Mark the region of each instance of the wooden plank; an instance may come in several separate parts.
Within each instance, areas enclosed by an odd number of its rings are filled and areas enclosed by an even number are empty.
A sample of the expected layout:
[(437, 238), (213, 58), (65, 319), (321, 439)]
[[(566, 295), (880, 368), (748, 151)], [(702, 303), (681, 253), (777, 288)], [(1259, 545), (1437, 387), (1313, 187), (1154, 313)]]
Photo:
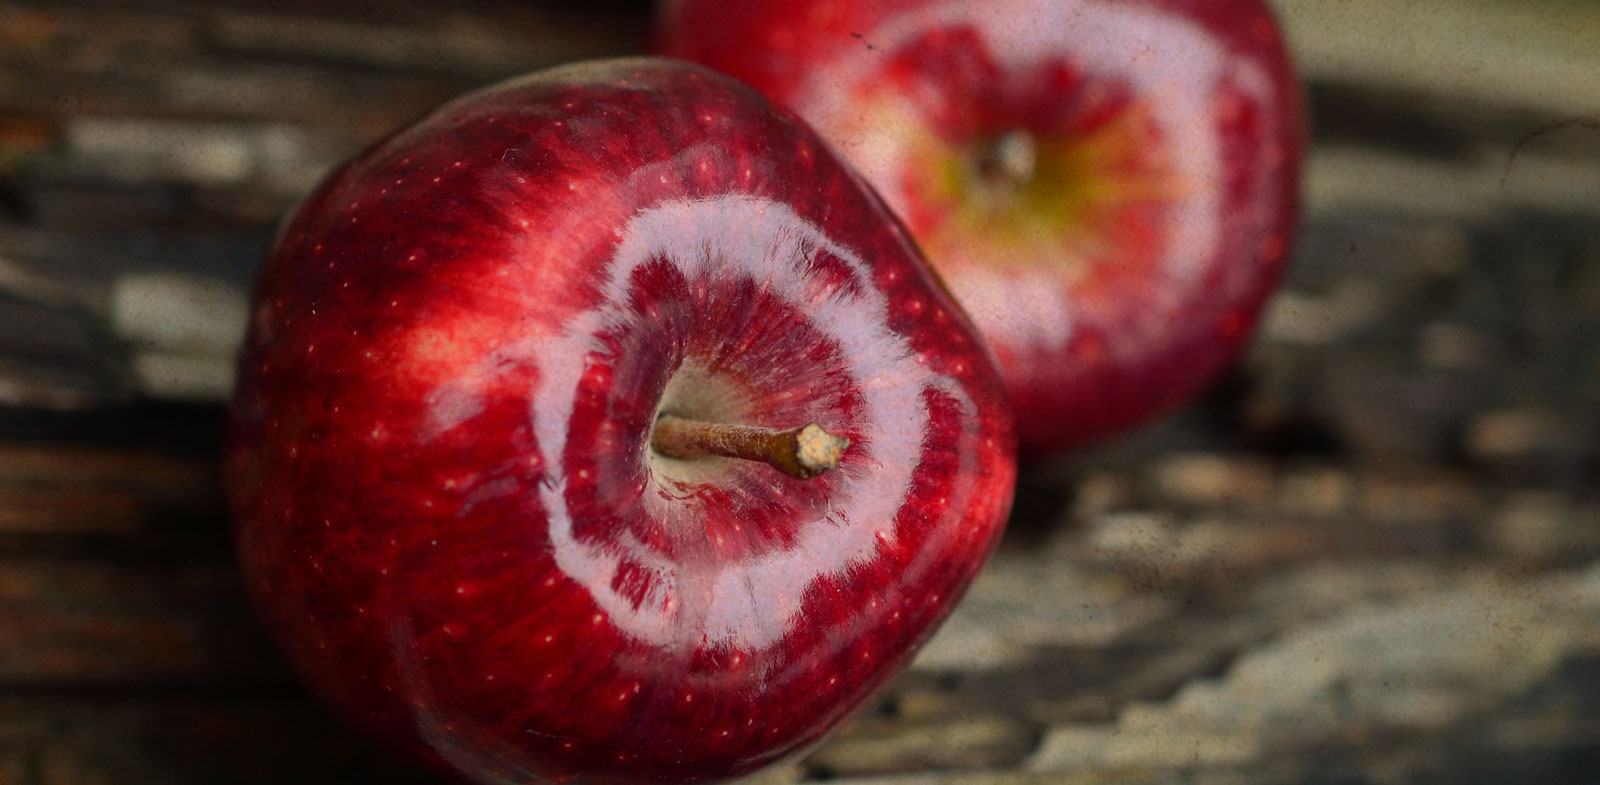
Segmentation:
[(1418, 6), (1393, 4), (1384, 0), (1343, 0), (1335, 4), (1314, 0), (1274, 0), (1303, 73), (1314, 79), (1415, 89), (1430, 95), (1469, 97), (1495, 106), (1532, 108), (1560, 117), (1590, 115), (1600, 103), (1600, 81), (1594, 78), (1597, 54), (1600, 50), (1600, 7), (1576, 0), (1532, 0), (1512, 4), (1487, 0), (1455, 0)]
[(290, 681), (285, 667), (255, 621), (235, 568), (226, 562), (122, 563), (101, 559), (0, 556), (0, 684), (10, 689), (159, 688), (257, 689), (280, 686)]
[(113, 535), (130, 540), (142, 537), (150, 541), (190, 520), (209, 519), (220, 532), (223, 526), (219, 467), (215, 456), (170, 454), (141, 449), (62, 445), (24, 445), (0, 443), (0, 534), (69, 535)]
[(287, 688), (277, 695), (241, 699), (129, 694), (0, 697), (0, 783), (7, 785), (181, 785), (385, 782), (402, 784), (436, 782), (430, 775), (399, 763), (358, 736), (295, 689)]
[[(1300, 248), (1249, 358), (1198, 406), (1104, 448), (1028, 471), (1009, 538), (945, 627), (880, 701), (803, 761), (766, 775), (766, 783), (1029, 785), (1102, 782), (1581, 781), (1600, 768), (1600, 566), (1594, 411), (1600, 411), (1600, 237), (1594, 223), (1600, 152), (1593, 116), (1596, 10), (1569, 0), (1450, 0), (1418, 9), (1371, 0), (1277, 0), (1309, 83), (1314, 135)], [(328, 3), (324, 0), (0, 0), (0, 784), (431, 781), (370, 747), (305, 697), (253, 618), (233, 563), (216, 466), (224, 396), (252, 274), (280, 216), (333, 163), (440, 101), (494, 79), (563, 59), (639, 50), (653, 4), (645, 0)], [(149, 405), (167, 396), (203, 405)]]

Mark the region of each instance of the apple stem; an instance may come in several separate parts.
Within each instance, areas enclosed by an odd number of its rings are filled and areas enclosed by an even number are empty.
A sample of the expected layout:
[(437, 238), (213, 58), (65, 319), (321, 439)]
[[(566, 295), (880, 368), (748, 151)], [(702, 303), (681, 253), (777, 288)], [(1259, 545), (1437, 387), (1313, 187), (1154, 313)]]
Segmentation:
[(710, 456), (729, 457), (764, 462), (786, 475), (799, 479), (810, 479), (837, 467), (850, 440), (830, 434), (815, 423), (783, 431), (756, 426), (711, 423), (688, 419), (663, 413), (657, 418), (651, 437), (651, 446), (657, 452), (670, 458), (689, 459)]
[(1033, 178), (1037, 163), (1037, 148), (1032, 134), (1022, 129), (1015, 129), (993, 140), (981, 152), (978, 159), (978, 170), (982, 177), (992, 184), (1014, 186), (1028, 182)]

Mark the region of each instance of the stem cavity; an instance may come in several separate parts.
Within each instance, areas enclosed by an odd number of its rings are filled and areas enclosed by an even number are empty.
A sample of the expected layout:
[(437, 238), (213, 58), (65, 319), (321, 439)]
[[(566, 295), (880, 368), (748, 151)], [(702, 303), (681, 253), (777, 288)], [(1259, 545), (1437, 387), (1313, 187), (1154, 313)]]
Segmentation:
[(1037, 145), (1032, 134), (1025, 130), (1017, 128), (995, 139), (986, 146), (979, 155), (977, 163), (978, 172), (985, 181), (995, 186), (1016, 187), (1032, 180), (1037, 166)]

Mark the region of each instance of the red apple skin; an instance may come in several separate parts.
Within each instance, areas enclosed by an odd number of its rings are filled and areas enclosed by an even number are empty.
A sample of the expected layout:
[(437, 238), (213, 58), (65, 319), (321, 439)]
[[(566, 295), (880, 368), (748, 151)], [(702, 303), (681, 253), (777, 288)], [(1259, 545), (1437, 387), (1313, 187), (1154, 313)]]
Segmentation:
[[(1305, 137), (1302, 95), (1274, 17), (1260, 0), (665, 0), (658, 17), (657, 50), (733, 74), (799, 112), (864, 173), (908, 227), (996, 351), (1017, 414), (1023, 454), (1037, 456), (1075, 448), (1129, 428), (1191, 400), (1242, 351), (1281, 272), (1292, 239)], [(1038, 173), (1013, 201), (975, 199), (969, 174), (978, 150), (1014, 129), (1037, 141)]]
[[(945, 617), (998, 540), (1014, 487), (1014, 425), (988, 351), (882, 203), (804, 124), (734, 80), (684, 62), (638, 59), (567, 66), (486, 89), (447, 105), (338, 170), (283, 228), (263, 271), (231, 416), (225, 473), (245, 582), (266, 625), (310, 687), (359, 727), (393, 747), (467, 782), (684, 783), (740, 775), (805, 749), (883, 686)], [(662, 458), (648, 446), (657, 411), (782, 428), (813, 422), (853, 441), (838, 468), (804, 482), (750, 460)]]

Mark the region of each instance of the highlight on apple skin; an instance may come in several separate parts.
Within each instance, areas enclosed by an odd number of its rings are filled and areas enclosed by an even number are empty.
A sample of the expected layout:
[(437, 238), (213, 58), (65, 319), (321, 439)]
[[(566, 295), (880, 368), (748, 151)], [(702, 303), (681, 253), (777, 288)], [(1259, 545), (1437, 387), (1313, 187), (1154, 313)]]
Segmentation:
[(231, 415), (225, 474), (245, 581), (260, 615), (305, 682), (350, 721), (394, 749), (470, 783), (685, 783), (741, 775), (806, 749), (882, 687), (946, 616), (997, 542), (1014, 486), (1014, 425), (989, 353), (881, 201), (800, 121), (732, 79), (686, 63), (636, 58), (563, 67), (488, 88), (446, 105), (331, 175), (283, 228), (263, 269)]
[(906, 224), (996, 351), (1017, 414), (1024, 454), (1058, 453), (1120, 432), (1190, 401), (1241, 353), (1281, 272), (1293, 235), (1305, 138), (1302, 95), (1275, 18), (1259, 0), (667, 0), (658, 8), (657, 51), (725, 70), (796, 110), (862, 171)]

